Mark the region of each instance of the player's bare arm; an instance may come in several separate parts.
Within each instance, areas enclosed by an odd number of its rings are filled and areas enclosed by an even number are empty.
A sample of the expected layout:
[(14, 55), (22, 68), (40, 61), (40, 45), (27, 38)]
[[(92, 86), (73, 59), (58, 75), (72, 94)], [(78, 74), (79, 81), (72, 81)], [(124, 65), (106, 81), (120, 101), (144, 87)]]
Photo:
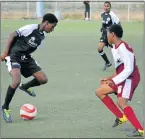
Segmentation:
[(12, 43), (14, 39), (17, 35), (17, 34), (18, 33), (15, 32), (11, 33), (11, 34), (9, 38), (5, 49), (2, 55), (1, 56), (1, 61), (4, 61), (6, 56), (7, 56)]

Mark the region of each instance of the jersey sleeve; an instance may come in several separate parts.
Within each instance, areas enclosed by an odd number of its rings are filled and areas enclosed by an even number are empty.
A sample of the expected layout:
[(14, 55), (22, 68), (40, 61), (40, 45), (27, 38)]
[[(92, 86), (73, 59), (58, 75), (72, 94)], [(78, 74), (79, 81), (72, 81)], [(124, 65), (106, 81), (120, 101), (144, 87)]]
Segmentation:
[(120, 55), (122, 59), (124, 64), (124, 68), (122, 72), (121, 72), (116, 76), (113, 78), (112, 79), (115, 84), (116, 85), (120, 84), (122, 82), (130, 76), (134, 69), (134, 61), (135, 63), (134, 58), (134, 53), (129, 51), (123, 44), (122, 46), (121, 46), (118, 48), (116, 49), (120, 49), (117, 51), (119, 51), (119, 55)]
[(119, 24), (120, 22), (119, 18), (117, 17), (115, 13), (111, 11), (110, 13), (113, 24)]
[(30, 24), (32, 25), (27, 25), (22, 27), (17, 30), (16, 31), (16, 32), (19, 37), (23, 36), (27, 37), (26, 36), (30, 35), (33, 31), (33, 30), (37, 28), (39, 26), (36, 24)]

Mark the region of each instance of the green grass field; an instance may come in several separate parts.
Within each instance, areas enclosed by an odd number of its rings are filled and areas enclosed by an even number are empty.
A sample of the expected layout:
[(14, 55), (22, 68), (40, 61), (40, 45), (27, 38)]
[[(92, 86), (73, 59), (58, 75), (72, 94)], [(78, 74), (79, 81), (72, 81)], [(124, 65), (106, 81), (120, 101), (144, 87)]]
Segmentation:
[[(18, 89), (14, 97), (10, 107), (13, 119), (13, 124), (8, 124), (1, 120), (2, 127), (1, 132), (1, 136), (4, 138), (57, 138), (55, 137), (64, 138), (106, 138), (104, 137), (113, 138), (126, 138), (126, 134), (134, 129), (129, 122), (114, 129), (111, 127), (115, 119), (115, 118), (110, 112), (95, 95), (95, 90), (99, 85), (99, 79), (108, 76), (114, 72), (114, 68), (113, 66), (104, 72), (102, 70), (104, 63), (96, 50), (101, 33), (99, 32), (101, 23), (93, 21), (69, 21), (60, 21), (54, 32), (46, 35), (46, 38), (42, 45), (33, 55), (33, 56), (48, 76), (48, 84), (34, 88), (37, 93), (37, 97), (33, 98)], [(122, 23), (124, 30), (124, 40), (131, 44), (136, 54), (138, 66), (143, 77), (143, 40), (143, 22), (125, 23)], [(1, 20), (1, 50), (4, 50), (8, 37), (11, 32), (24, 25), (34, 23), (39, 23), (39, 20)], [(142, 78), (141, 82), (136, 91), (131, 104), (143, 124), (143, 106), (144, 96), (143, 87), (144, 83)], [(19, 115), (20, 108), (24, 103), (29, 103), (33, 104), (37, 107), (38, 113), (35, 119), (31, 121), (25, 121), (21, 119)], [(4, 101), (5, 93), (9, 84), (12, 82), (6, 68), (5, 63), (1, 63), (1, 86), (2, 94), (1, 92), (2, 104)], [(109, 48), (104, 49), (110, 59), (113, 63), (111, 52)], [(22, 83), (29, 80), (32, 78), (24, 79), (22, 76)], [(116, 96), (112, 95), (110, 96), (116, 101)]]

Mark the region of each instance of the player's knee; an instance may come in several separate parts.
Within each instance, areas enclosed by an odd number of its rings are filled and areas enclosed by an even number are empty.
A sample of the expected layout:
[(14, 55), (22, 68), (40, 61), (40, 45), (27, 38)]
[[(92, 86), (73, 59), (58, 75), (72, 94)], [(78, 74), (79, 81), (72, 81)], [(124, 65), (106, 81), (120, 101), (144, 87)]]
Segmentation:
[(46, 73), (40, 72), (36, 74), (35, 73), (35, 78), (39, 81), (40, 85), (42, 84), (46, 84), (48, 81), (47, 76), (44, 74)]
[(44, 77), (39, 80), (40, 84), (46, 84), (48, 81), (47, 77)]
[(98, 52), (100, 52), (104, 49), (103, 48), (98, 46), (98, 50), (97, 48)]
[(17, 88), (20, 84), (20, 80), (18, 79), (16, 80), (14, 80), (11, 85), (13, 88)]
[(101, 89), (99, 88), (95, 90), (97, 91), (95, 93), (98, 98), (100, 98), (102, 95)]
[(49, 81), (48, 80), (46, 77), (43, 81), (43, 84), (45, 84)]

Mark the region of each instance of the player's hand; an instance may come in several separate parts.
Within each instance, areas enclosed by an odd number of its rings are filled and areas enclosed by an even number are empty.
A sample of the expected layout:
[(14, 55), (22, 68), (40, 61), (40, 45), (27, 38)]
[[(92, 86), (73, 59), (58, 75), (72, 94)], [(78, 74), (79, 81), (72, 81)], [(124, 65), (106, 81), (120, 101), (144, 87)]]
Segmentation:
[(112, 87), (113, 86), (115, 86), (114, 82), (112, 80), (108, 80), (107, 84)]
[(100, 80), (100, 84), (108, 84), (109, 78), (104, 78)]
[(7, 53), (3, 53), (0, 58), (1, 58), (1, 61), (5, 61), (5, 57), (7, 56)]

